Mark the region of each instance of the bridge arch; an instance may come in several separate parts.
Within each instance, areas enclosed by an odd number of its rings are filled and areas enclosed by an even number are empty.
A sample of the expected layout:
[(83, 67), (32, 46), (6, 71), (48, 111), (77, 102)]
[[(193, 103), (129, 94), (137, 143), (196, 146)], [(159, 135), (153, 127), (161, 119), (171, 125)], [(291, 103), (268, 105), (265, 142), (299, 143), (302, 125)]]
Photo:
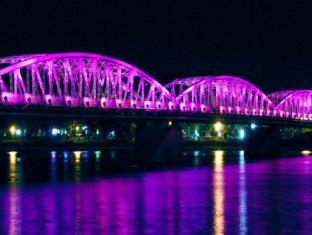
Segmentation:
[(178, 78), (169, 83), (165, 85), (165, 87), (172, 95), (176, 97), (193, 85), (206, 78), (209, 78), (207, 77), (190, 77), (188, 78)]
[(0, 63), (9, 65), (0, 70), (0, 102), (7, 105), (14, 104), (25, 104), (29, 105), (33, 104), (42, 105), (79, 107), (126, 108), (163, 109), (167, 109), (170, 102), (174, 102), (174, 98), (167, 89), (154, 79), (136, 67), (116, 59), (102, 55), (86, 53), (58, 53), (56, 54), (30, 55), (14, 56), (0, 59)]
[(196, 83), (188, 88), (176, 97), (177, 105), (179, 105), (182, 111), (203, 112), (218, 113), (252, 115), (272, 115), (274, 110), (274, 105), (267, 97), (265, 94), (252, 84), (240, 78), (232, 76), (217, 76), (215, 77), (206, 77)]
[(285, 91), (280, 91), (274, 92), (268, 95), (268, 96), (275, 104), (276, 108), (275, 109), (278, 114), (282, 117), (287, 118), (293, 118), (307, 120), (312, 120), (312, 90), (287, 90)]

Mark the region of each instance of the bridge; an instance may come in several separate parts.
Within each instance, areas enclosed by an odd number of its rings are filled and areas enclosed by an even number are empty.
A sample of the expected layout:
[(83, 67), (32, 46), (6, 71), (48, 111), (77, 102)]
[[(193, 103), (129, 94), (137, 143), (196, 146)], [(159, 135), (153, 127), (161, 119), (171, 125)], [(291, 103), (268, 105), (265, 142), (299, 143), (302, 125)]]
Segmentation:
[(169, 84), (163, 85), (141, 70), (125, 62), (106, 56), (87, 53), (58, 53), (56, 54), (37, 54), (13, 56), (0, 58), (0, 111), (12, 108), (16, 111), (43, 108), (47, 112), (56, 108), (66, 108), (66, 110), (82, 110), (86, 113), (96, 110), (96, 112), (115, 110), (149, 113), (165, 112), (169, 115), (173, 114), (177, 116), (196, 115), (203, 118), (213, 115), (229, 116), (239, 118), (252, 117), (261, 120), (267, 119), (281, 121), (310, 123), (312, 119), (312, 90), (295, 90), (277, 91), (266, 95), (257, 87), (244, 79), (232, 76), (210, 76), (176, 79)]

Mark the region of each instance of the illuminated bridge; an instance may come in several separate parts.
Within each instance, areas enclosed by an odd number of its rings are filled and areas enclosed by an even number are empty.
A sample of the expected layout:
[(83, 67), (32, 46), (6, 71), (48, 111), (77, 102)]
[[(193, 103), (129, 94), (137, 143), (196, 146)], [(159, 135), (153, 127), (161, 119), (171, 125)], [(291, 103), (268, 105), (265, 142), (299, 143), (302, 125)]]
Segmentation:
[(172, 113), (179, 116), (198, 114), (202, 116), (214, 114), (240, 117), (245, 116), (261, 118), (269, 118), (277, 120), (290, 120), (307, 122), (312, 121), (312, 90), (295, 90), (279, 91), (266, 95), (258, 88), (244, 79), (231, 76), (212, 76), (177, 79), (164, 86), (138, 68), (116, 59), (101, 55), (85, 53), (59, 53), (57, 54), (40, 54), (13, 56), (0, 59), (0, 97), (1, 109), (11, 108), (25, 110), (41, 107), (44, 112), (50, 109), (61, 108), (68, 110), (96, 110), (100, 111), (117, 110), (130, 110), (134, 112), (153, 113), (161, 112)]

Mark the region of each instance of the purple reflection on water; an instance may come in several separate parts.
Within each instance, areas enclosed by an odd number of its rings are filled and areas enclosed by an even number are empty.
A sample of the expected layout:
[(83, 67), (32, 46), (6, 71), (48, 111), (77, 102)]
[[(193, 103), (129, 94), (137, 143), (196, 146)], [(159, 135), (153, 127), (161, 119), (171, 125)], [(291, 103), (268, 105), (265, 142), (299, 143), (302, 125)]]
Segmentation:
[[(246, 163), (242, 152), (237, 154), (235, 163), (227, 164), (228, 153), (221, 151), (215, 151), (213, 155), (201, 154), (193, 157), (200, 158), (199, 164), (207, 158), (212, 158), (212, 165), (205, 166), (183, 167), (114, 175), (100, 176), (102, 157), (100, 152), (87, 155), (81, 152), (70, 153), (64, 152), (48, 158), (51, 174), (51, 182), (36, 184), (22, 184), (20, 181), (27, 168), (24, 164), (23, 157), (18, 161), (19, 155), (9, 156), (8, 163), (8, 185), (0, 187), (0, 230), (2, 234), (189, 234), (309, 234), (312, 230), (311, 222), (312, 214), (312, 157), (302, 157), (252, 162)], [(95, 178), (82, 181), (87, 163), (95, 170)], [(73, 181), (67, 182), (58, 182), (59, 174), (73, 175)]]

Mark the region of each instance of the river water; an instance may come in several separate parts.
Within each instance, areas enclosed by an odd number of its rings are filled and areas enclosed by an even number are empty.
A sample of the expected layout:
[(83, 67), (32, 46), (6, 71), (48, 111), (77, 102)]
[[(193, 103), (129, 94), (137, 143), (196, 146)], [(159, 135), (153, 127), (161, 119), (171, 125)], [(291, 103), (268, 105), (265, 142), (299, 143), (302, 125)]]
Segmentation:
[(163, 166), (159, 165), (139, 166), (134, 163), (132, 152), (124, 150), (96, 151), (36, 151), (0, 152), (0, 234), (126, 234), (240, 234), (312, 234), (312, 157), (299, 154), (293, 157), (246, 162), (243, 151), (188, 151), (183, 154), (185, 160), (183, 166)]

